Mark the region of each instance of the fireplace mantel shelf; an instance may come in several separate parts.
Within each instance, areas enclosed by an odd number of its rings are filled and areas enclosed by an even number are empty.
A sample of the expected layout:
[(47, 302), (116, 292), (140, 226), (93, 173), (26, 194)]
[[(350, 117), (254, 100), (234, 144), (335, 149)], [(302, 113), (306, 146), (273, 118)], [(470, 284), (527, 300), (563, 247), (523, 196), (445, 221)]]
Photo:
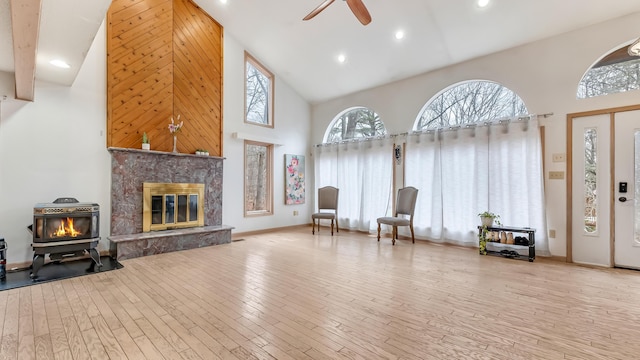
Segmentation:
[(185, 157), (190, 157), (210, 159), (220, 159), (224, 160), (227, 158), (221, 157), (208, 155), (206, 156), (193, 154), (181, 153), (177, 153), (161, 151), (151, 150), (146, 150), (129, 148), (109, 147), (106, 149), (110, 152), (125, 152), (145, 154), (162, 155), (178, 156)]

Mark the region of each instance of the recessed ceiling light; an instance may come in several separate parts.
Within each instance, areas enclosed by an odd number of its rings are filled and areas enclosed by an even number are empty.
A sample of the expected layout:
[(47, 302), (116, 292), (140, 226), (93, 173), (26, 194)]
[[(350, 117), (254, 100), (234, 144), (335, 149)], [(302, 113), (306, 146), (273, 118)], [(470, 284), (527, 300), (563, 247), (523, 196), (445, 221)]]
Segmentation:
[(64, 61), (59, 59), (55, 59), (50, 61), (50, 64), (54, 65), (54, 66), (66, 69), (70, 68), (70, 65)]
[(223, 4), (226, 4), (227, 2), (227, 0), (221, 0), (219, 1)]
[(490, 0), (478, 0), (477, 3), (479, 7), (485, 7), (489, 4)]
[(405, 35), (403, 31), (401, 30), (400, 30), (395, 33), (395, 38), (399, 40), (404, 38)]
[(339, 54), (337, 58), (338, 62), (343, 63), (346, 61), (346, 56), (343, 54)]

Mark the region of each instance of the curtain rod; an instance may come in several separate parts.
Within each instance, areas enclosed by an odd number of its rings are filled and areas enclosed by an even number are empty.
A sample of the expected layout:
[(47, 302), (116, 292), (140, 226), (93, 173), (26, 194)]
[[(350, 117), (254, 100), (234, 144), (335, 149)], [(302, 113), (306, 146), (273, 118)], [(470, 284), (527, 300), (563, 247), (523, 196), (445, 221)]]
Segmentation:
[[(313, 147), (319, 147), (333, 145), (375, 140), (387, 139), (404, 136), (415, 135), (432, 132), (456, 130), (464, 127), (462, 125), (457, 125), (455, 126), (451, 126), (447, 128), (431, 129), (407, 132), (396, 134), (390, 134), (364, 138), (359, 138), (344, 140), (336, 142), (324, 143), (314, 145)], [(469, 128), (476, 127), (479, 125), (488, 125), (506, 123), (513, 121), (525, 121), (530, 119), (531, 115), (521, 116), (515, 118), (501, 118), (488, 121), (465, 124), (464, 128)], [(536, 114), (536, 118), (547, 118), (555, 114), (551, 111), (550, 113)]]

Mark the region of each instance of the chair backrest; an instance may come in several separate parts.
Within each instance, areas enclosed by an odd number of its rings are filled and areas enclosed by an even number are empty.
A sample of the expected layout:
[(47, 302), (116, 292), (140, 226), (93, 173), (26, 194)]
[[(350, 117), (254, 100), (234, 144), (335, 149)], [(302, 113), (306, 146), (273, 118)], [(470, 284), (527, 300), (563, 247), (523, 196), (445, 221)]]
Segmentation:
[(338, 199), (339, 189), (335, 187), (330, 186), (326, 186), (318, 189), (318, 210), (324, 209), (337, 210), (338, 204)]
[(408, 215), (412, 218), (414, 213), (418, 191), (419, 190), (414, 187), (409, 186), (398, 190), (398, 195), (396, 201), (396, 217), (400, 214)]

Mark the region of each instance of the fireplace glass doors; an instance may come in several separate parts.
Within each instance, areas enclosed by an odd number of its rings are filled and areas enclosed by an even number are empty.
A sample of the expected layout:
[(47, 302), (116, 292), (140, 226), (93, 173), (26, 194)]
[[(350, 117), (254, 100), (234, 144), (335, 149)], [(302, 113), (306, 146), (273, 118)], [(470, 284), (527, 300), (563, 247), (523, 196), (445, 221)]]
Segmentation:
[(204, 184), (166, 183), (143, 183), (143, 232), (180, 228), (204, 226), (204, 212), (203, 208), (204, 196)]

